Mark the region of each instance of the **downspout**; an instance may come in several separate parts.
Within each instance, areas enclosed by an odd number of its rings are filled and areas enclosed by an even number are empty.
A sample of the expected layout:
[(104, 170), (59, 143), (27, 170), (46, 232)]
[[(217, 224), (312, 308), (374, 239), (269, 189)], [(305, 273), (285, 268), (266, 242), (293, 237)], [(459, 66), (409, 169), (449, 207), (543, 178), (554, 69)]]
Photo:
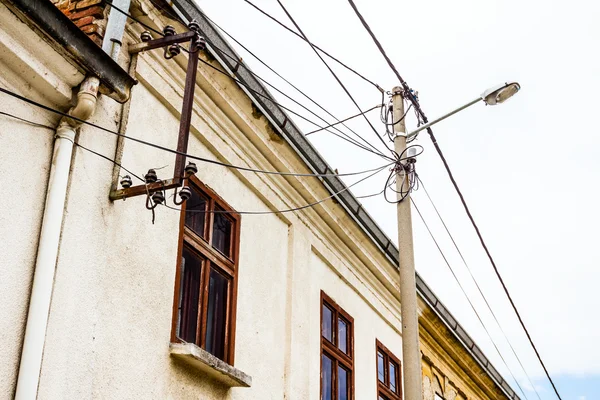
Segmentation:
[[(41, 230), (38, 247), (31, 294), (15, 394), (15, 400), (35, 400), (37, 395), (51, 301), (62, 227), (66, 203), (67, 191), (76, 132), (83, 122), (63, 116), (56, 130), (52, 160)], [(77, 104), (67, 113), (73, 117), (85, 121), (95, 112), (100, 81), (96, 76), (87, 76), (81, 84), (77, 97)], [(122, 15), (111, 10), (102, 49), (117, 61), (126, 20)], [(115, 0), (116, 4), (124, 9), (129, 9), (130, 0)]]
[[(67, 188), (70, 173), (71, 161), (76, 131), (82, 123), (67, 117), (63, 117), (56, 130), (54, 147), (51, 168), (39, 241), (31, 294), (23, 344), (15, 397), (18, 400), (36, 400), (48, 320), (62, 224), (65, 209)], [(69, 115), (82, 120), (87, 120), (93, 113), (96, 106), (99, 81), (98, 77), (86, 77), (80, 87), (77, 97), (77, 104), (69, 111)]]

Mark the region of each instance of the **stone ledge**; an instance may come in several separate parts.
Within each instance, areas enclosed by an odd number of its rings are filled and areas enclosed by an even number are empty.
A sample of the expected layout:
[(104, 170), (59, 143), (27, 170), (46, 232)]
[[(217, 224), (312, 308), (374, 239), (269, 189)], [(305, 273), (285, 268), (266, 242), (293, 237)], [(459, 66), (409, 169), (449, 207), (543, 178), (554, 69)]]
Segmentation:
[(191, 343), (170, 343), (170, 354), (172, 358), (179, 360), (185, 363), (203, 373), (219, 381), (228, 387), (250, 387), (252, 383), (252, 378), (248, 375), (214, 356), (206, 351)]

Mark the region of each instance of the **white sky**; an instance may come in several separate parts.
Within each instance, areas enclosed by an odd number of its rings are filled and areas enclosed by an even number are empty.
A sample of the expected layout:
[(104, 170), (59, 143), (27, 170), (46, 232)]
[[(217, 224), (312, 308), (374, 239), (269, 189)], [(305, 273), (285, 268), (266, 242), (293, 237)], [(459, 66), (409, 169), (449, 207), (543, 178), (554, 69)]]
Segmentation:
[[(519, 80), (523, 90), (506, 103), (496, 107), (475, 106), (435, 126), (434, 131), (510, 291), (552, 375), (600, 375), (600, 348), (597, 344), (600, 298), (596, 295), (600, 276), (598, 248), (600, 212), (597, 206), (600, 133), (595, 122), (600, 86), (600, 61), (598, 49), (600, 6), (594, 1), (514, 0), (423, 0), (417, 1), (355, 0), (402, 75), (419, 94), (422, 106), (430, 120), (472, 99), (489, 87), (508, 80)], [(217, 1), (196, 0), (205, 12), (275, 69), (341, 119), (358, 112), (307, 44), (281, 29), (240, 0)], [(418, 171), (532, 378), (539, 382), (543, 374), (482, 250), (426, 132), (417, 141), (426, 149), (417, 162)], [(398, 83), (345, 0), (286, 0), (285, 5), (311, 40), (388, 90)], [(420, 221), (413, 210), (417, 270), (506, 377), (510, 377)], [(490, 315), (422, 190), (413, 195), (442, 247), (482, 315), (511, 369), (524, 386), (522, 371)], [(344, 173), (383, 164), (380, 159), (322, 132), (309, 137), (330, 164)], [(381, 102), (379, 92), (336, 65), (335, 69), (364, 110)], [(395, 208), (379, 197), (362, 201), (391, 238), (396, 238)], [(254, 71), (317, 112), (316, 108), (239, 49), (245, 61)], [(383, 174), (353, 189), (355, 195), (373, 194), (384, 188)], [(256, 4), (292, 27), (274, 0), (254, 0)], [(357, 119), (350, 125), (373, 144), (379, 142), (363, 120)], [(383, 128), (376, 111), (370, 117), (381, 133)], [(307, 132), (315, 127), (293, 118)], [(409, 129), (416, 127), (412, 114), (407, 123)], [(553, 398), (547, 390), (541, 392), (542, 398)], [(289, 106), (314, 120), (306, 111)], [(278, 95), (282, 104), (292, 104)]]

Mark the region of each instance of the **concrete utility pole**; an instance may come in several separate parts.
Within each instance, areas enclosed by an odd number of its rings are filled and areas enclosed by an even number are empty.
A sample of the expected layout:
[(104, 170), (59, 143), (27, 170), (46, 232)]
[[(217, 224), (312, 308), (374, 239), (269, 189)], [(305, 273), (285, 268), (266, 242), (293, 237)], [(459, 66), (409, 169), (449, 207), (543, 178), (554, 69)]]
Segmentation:
[[(410, 194), (397, 204), (399, 261), (399, 271), (401, 299), (402, 340), (403, 350), (403, 369), (404, 399), (409, 400), (422, 400), (422, 376), (418, 326), (416, 286), (412, 226)], [(395, 86), (392, 92), (393, 110), (393, 122), (399, 121), (394, 124), (394, 145), (396, 154), (400, 155), (406, 150), (406, 133), (405, 122), (402, 118), (404, 114), (403, 89)], [(397, 171), (396, 187), (398, 201), (401, 197), (401, 193), (408, 193), (410, 184), (408, 176), (401, 171)], [(406, 161), (401, 164), (405, 165)]]

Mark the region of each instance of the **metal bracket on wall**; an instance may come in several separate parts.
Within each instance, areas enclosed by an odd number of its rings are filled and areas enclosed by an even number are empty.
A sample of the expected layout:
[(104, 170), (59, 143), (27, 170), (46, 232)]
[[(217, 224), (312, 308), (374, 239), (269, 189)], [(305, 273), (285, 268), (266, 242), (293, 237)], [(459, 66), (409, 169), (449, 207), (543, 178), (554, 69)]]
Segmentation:
[(181, 50), (180, 44), (189, 42), (188, 55), (188, 61), (178, 137), (177, 148), (173, 178), (159, 181), (154, 170), (150, 170), (145, 176), (146, 184), (131, 186), (131, 178), (127, 176), (120, 181), (123, 188), (111, 191), (110, 200), (117, 200), (142, 195), (150, 197), (153, 193), (171, 189), (176, 189), (184, 185), (189, 176), (197, 171), (195, 164), (191, 163), (186, 168), (185, 163), (190, 129), (198, 63), (199, 51), (205, 49), (205, 40), (200, 36), (198, 24), (193, 20), (188, 26), (190, 31), (176, 35), (174, 28), (169, 25), (163, 29), (164, 37), (157, 39), (152, 39), (149, 32), (143, 32), (141, 36), (141, 43), (130, 46), (129, 53), (133, 55), (141, 52), (160, 48), (164, 48), (165, 58), (170, 59), (179, 54)]

